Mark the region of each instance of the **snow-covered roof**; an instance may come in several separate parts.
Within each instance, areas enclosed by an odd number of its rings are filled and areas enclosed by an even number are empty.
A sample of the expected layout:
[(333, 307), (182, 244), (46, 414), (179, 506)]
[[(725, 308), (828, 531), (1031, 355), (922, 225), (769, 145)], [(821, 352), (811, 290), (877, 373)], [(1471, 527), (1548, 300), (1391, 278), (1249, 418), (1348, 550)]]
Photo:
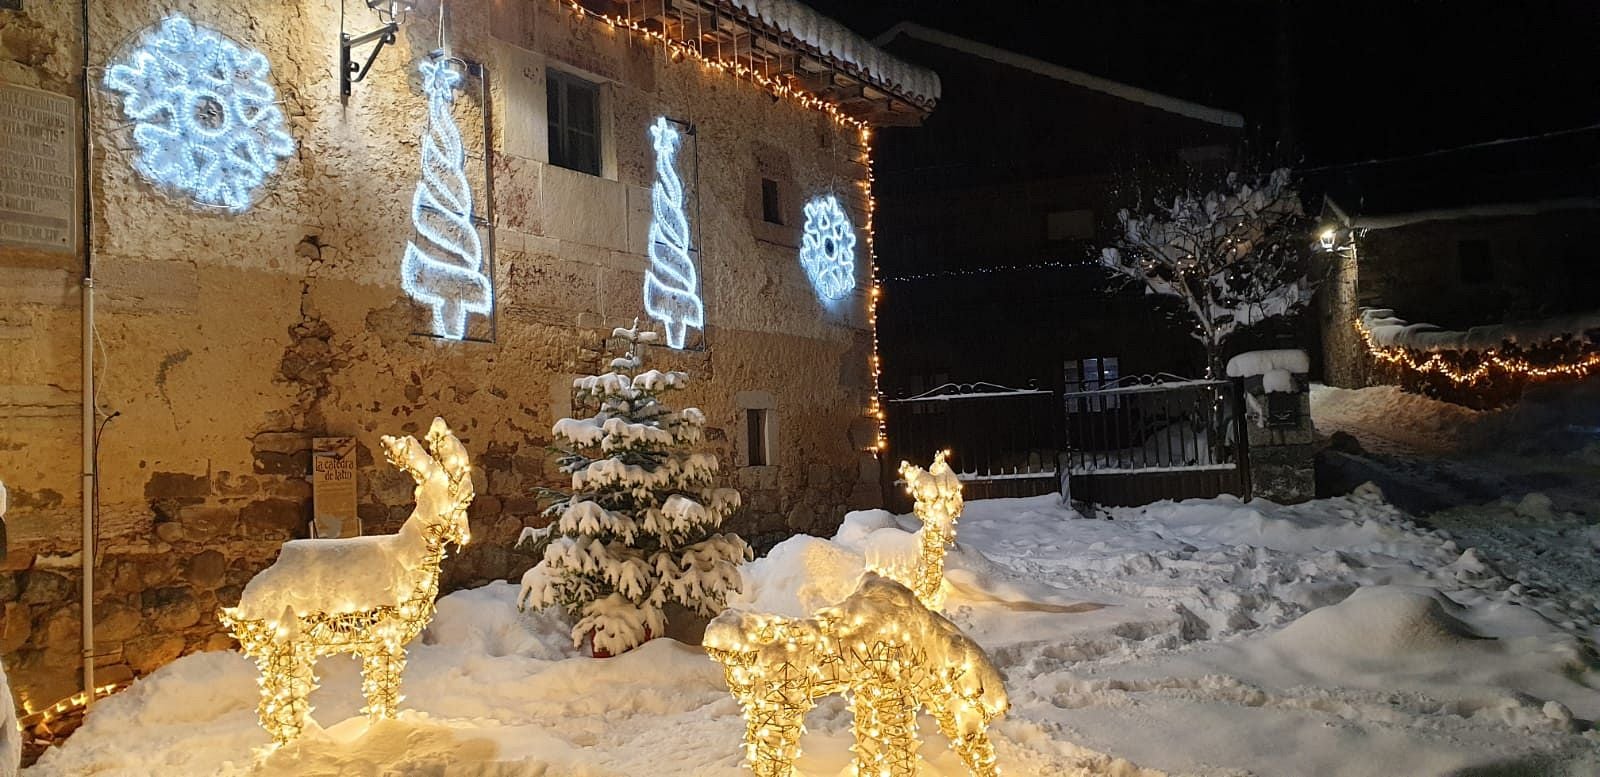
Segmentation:
[(1243, 116), (1239, 113), (1201, 105), (1065, 67), (910, 22), (900, 22), (872, 41), (880, 47), (902, 35), (1092, 90), (1175, 114), (1225, 127), (1240, 128), (1244, 126)]
[(933, 71), (906, 62), (884, 51), (871, 41), (796, 0), (728, 0), (732, 6), (751, 15), (772, 28), (816, 49), (819, 54), (854, 67), (880, 85), (928, 106), (940, 98), (940, 79)]
[(1429, 323), (1412, 323), (1397, 316), (1394, 310), (1383, 308), (1363, 308), (1360, 312), (1361, 323), (1368, 331), (1374, 344), (1381, 347), (1400, 347), (1429, 352), (1495, 349), (1507, 343), (1532, 345), (1558, 337), (1597, 337), (1600, 332), (1600, 310), (1533, 321), (1509, 322), (1475, 326), (1463, 331), (1447, 330)]
[[(1425, 222), (1528, 215), (1567, 210), (1587, 210), (1600, 209), (1600, 198), (1586, 197), (1570, 197), (1528, 202), (1513, 202), (1420, 210), (1411, 212), (1369, 216), (1358, 215), (1344, 219), (1349, 227), (1375, 230), (1394, 228)], [(1343, 216), (1343, 209), (1334, 206), (1337, 212)]]

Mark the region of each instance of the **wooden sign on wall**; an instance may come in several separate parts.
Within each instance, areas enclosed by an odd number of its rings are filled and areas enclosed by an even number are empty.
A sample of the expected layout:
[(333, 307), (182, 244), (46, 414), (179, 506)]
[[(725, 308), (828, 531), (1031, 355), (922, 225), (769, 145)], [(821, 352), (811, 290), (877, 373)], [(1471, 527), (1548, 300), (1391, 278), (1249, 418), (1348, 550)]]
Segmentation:
[(312, 475), (314, 508), (313, 523), (313, 536), (320, 538), (355, 537), (362, 533), (356, 506), (356, 459), (354, 438), (346, 437), (314, 437), (312, 456)]

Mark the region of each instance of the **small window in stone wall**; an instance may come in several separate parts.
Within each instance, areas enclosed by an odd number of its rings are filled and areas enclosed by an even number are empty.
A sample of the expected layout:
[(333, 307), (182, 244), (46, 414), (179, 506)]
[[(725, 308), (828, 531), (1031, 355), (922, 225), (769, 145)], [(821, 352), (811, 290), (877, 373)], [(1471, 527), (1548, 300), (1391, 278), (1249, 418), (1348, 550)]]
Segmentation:
[(1470, 284), (1490, 283), (1494, 280), (1492, 257), (1488, 240), (1458, 240), (1457, 247), (1460, 282)]
[(763, 220), (768, 223), (778, 225), (784, 224), (779, 186), (778, 182), (771, 178), (762, 177), (761, 182), (761, 200)]
[(575, 75), (551, 68), (547, 70), (547, 108), (549, 131), (549, 152), (551, 164), (591, 175), (599, 175), (601, 170), (601, 153), (600, 86)]
[(768, 409), (747, 409), (746, 414), (746, 443), (747, 459), (746, 466), (768, 466), (772, 464), (772, 455), (770, 433), (770, 415), (772, 411)]

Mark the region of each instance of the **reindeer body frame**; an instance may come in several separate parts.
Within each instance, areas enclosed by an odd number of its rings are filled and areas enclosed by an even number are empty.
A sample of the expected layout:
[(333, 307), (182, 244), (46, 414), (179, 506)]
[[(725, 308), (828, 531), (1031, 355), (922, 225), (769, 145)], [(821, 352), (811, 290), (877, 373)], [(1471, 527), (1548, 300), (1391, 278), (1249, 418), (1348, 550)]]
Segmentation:
[(855, 723), (855, 774), (913, 777), (917, 774), (916, 710), (926, 709), (974, 775), (996, 776), (994, 749), (986, 733), (989, 722), (1009, 708), (1002, 678), (979, 647), (947, 620), (925, 606), (910, 589), (893, 580), (868, 573), (855, 593), (835, 607), (824, 608), (808, 619), (727, 610), (706, 631), (706, 652), (724, 666), (726, 681), (745, 709), (747, 761), (757, 777), (792, 777), (805, 715), (820, 697), (847, 693)]
[(475, 494), (466, 452), (442, 419), (435, 418), (427, 435), (427, 450), (413, 437), (382, 437), (385, 459), (414, 477), (416, 508), (397, 534), (340, 539), (288, 541), (273, 565), (253, 578), (243, 591), (239, 607), (223, 609), (221, 619), (261, 671), (260, 721), (279, 746), (302, 734), (311, 712), (307, 698), (317, 685), (313, 664), (323, 656), (349, 652), (362, 660), (364, 712), (376, 720), (395, 716), (407, 643), (416, 638), (433, 616), (446, 542), (464, 546), (470, 538), (465, 510)]

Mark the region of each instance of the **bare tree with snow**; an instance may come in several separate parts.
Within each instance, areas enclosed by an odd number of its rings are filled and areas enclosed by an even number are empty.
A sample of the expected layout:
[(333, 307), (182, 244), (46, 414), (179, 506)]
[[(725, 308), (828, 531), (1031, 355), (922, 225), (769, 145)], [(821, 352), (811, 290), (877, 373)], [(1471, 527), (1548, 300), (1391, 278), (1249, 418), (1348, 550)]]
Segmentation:
[(1102, 248), (1100, 263), (1108, 269), (1145, 284), (1148, 293), (1178, 298), (1193, 325), (1192, 336), (1205, 347), (1208, 378), (1220, 375), (1224, 342), (1241, 328), (1295, 312), (1310, 299), (1312, 287), (1306, 272), (1306, 229), (1304, 213), (1289, 170), (1282, 167), (1255, 181), (1230, 173), (1220, 187), (1202, 193), (1192, 186), (1179, 187), (1139, 214), (1126, 209), (1118, 213), (1120, 229), (1111, 246)]

